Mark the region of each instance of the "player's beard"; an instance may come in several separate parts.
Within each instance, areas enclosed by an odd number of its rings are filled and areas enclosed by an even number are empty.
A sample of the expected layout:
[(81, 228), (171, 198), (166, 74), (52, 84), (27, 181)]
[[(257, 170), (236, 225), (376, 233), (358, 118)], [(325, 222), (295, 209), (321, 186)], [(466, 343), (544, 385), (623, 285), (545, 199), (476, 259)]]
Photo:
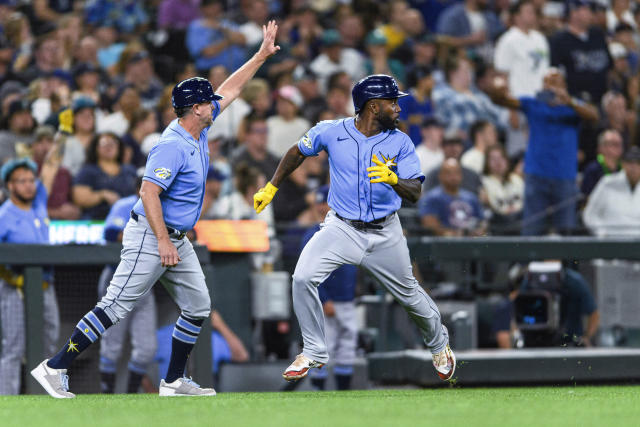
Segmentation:
[(399, 123), (399, 119), (394, 119), (390, 116), (389, 115), (385, 115), (381, 112), (380, 111), (377, 115), (376, 119), (380, 124), (383, 130), (392, 130), (396, 129)]
[(17, 192), (16, 191), (13, 195), (19, 202), (23, 204), (27, 204), (32, 203), (35, 198), (35, 193), (34, 195), (30, 197), (26, 197)]

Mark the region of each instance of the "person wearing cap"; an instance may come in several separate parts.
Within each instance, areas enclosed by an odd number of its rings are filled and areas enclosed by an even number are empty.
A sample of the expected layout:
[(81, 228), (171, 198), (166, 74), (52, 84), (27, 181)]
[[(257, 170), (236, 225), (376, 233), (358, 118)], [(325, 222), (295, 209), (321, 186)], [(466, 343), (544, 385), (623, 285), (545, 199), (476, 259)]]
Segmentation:
[(9, 159), (15, 157), (16, 153), (16, 144), (20, 144), (29, 145), (33, 140), (33, 136), (32, 132), (35, 122), (31, 114), (30, 104), (25, 100), (22, 99), (14, 101), (10, 104), (5, 122), (5, 130), (0, 131), (0, 163), (3, 163)]
[(90, 98), (82, 96), (77, 98), (72, 102), (71, 106), (74, 117), (74, 125), (73, 134), (67, 137), (64, 148), (62, 164), (74, 177), (79, 172), (86, 160), (86, 151), (95, 135), (97, 108), (97, 104)]
[(587, 0), (569, 0), (566, 4), (567, 25), (565, 30), (560, 31), (550, 38), (551, 60), (551, 65), (564, 70), (569, 94), (586, 102), (598, 104), (607, 89), (607, 75), (613, 63), (609, 53), (605, 35), (601, 30), (593, 26), (593, 20), (592, 3)]
[(604, 176), (598, 182), (590, 196), (584, 211), (583, 218), (586, 225), (593, 234), (600, 235), (624, 237), (632, 235), (636, 237), (640, 235), (640, 173), (640, 150), (637, 146), (633, 146), (622, 156), (622, 171)]
[[(59, 166), (53, 180), (49, 198), (47, 204), (48, 215), (50, 219), (65, 220), (75, 220), (80, 218), (81, 211), (77, 205), (72, 203), (71, 196), (72, 175), (65, 167)], [(38, 166), (38, 171), (42, 170), (43, 165), (48, 161), (53, 160), (46, 158), (52, 150), (55, 144), (55, 137), (54, 130), (51, 126), (45, 125), (35, 129), (35, 138), (30, 147), (32, 159)], [(60, 162), (59, 158), (52, 161)]]
[(422, 138), (420, 129), (423, 122), (426, 118), (433, 115), (433, 106), (431, 100), (431, 95), (434, 84), (434, 80), (432, 76), (432, 69), (427, 66), (420, 65), (412, 68), (408, 75), (408, 79), (409, 95), (400, 99), (399, 104), (402, 109), (400, 114), (401, 128), (409, 135), (416, 146), (419, 144)]
[(172, 295), (181, 311), (172, 335), (172, 351), (168, 370), (159, 387), (159, 396), (215, 396), (215, 389), (202, 387), (185, 375), (186, 364), (205, 320), (209, 319), (211, 308), (210, 296), (198, 258), (186, 235), (194, 226), (201, 214), (209, 161), (207, 132), (220, 112), (239, 96), (243, 88), (268, 58), (281, 48), (274, 44), (278, 27), (273, 20), (263, 28), (263, 42), (258, 52), (220, 85), (217, 94), (205, 78), (194, 77), (178, 82), (172, 92), (172, 102), (177, 118), (171, 122), (149, 154), (138, 199), (123, 232), (123, 248), (119, 264), (105, 294), (95, 307), (82, 317), (63, 346), (53, 357), (44, 360), (30, 372), (50, 396), (57, 398), (75, 398), (74, 394), (69, 392), (67, 370), (75, 358), (83, 352), (109, 328), (127, 316), (141, 296), (148, 292), (157, 280), (173, 290)]
[(416, 153), (420, 161), (422, 173), (427, 177), (431, 170), (439, 166), (444, 159), (443, 147), (444, 130), (442, 124), (436, 119), (432, 117), (427, 117), (420, 125), (420, 141), (416, 147)]
[(541, 89), (543, 77), (549, 67), (550, 55), (548, 40), (537, 30), (538, 26), (536, 11), (532, 0), (520, 0), (510, 6), (509, 10), (513, 24), (498, 40), (494, 54), (494, 63), (497, 70), (507, 74), (510, 92), (515, 96), (532, 96)]
[(72, 72), (75, 85), (75, 89), (72, 94), (72, 98), (76, 99), (80, 97), (86, 97), (92, 100), (97, 104), (101, 101), (101, 96), (100, 87), (101, 81), (105, 82), (108, 81), (106, 74), (103, 76), (98, 66), (89, 62), (83, 62), (85, 63), (80, 63), (74, 67)]
[(406, 83), (406, 77), (404, 65), (398, 60), (389, 57), (387, 42), (387, 38), (381, 30), (374, 30), (367, 35), (365, 42), (367, 57), (365, 61), (365, 69), (367, 74), (385, 74), (392, 75), (403, 87)]
[[(40, 175), (42, 180), (38, 179), (36, 164), (27, 157), (6, 161), (0, 170), (0, 178), (9, 192), (9, 198), (0, 207), (0, 243), (29, 244), (49, 244), (49, 217), (47, 211), (47, 200), (52, 188), (52, 182), (57, 168), (55, 164), (45, 163)], [(25, 318), (22, 288), (24, 281), (22, 268), (2, 265), (0, 269), (0, 337), (2, 344), (0, 350), (0, 395), (18, 394), (20, 390), (21, 374), (21, 364), (24, 357), (26, 343)], [(44, 351), (49, 352), (54, 351), (59, 333), (59, 315), (53, 282), (54, 275), (50, 266), (43, 269), (43, 327)]]
[(268, 133), (268, 149), (277, 156), (282, 156), (291, 146), (301, 136), (309, 129), (310, 123), (305, 119), (299, 116), (299, 111), (303, 104), (303, 97), (295, 86), (287, 85), (277, 90), (276, 107), (277, 114), (267, 119)]
[(239, 31), (234, 23), (223, 18), (224, 10), (224, 2), (220, 0), (203, 0), (200, 5), (201, 18), (192, 21), (188, 26), (185, 40), (186, 46), (191, 56), (195, 61), (196, 67), (200, 72), (205, 72), (215, 65), (223, 65), (230, 70), (234, 70), (240, 67), (245, 60), (245, 36)]
[[(355, 296), (358, 273), (357, 267), (352, 265), (343, 265), (334, 271), (318, 288), (320, 298), (325, 316), (325, 333), (330, 356), (334, 364), (332, 371), (334, 375), (337, 390), (349, 390), (353, 372), (353, 364), (356, 358), (357, 338), (357, 322)], [(320, 230), (320, 226), (330, 209), (328, 203), (329, 185), (324, 185), (312, 192), (313, 202), (310, 209), (314, 214), (314, 224), (305, 230), (300, 245), (301, 251), (316, 232)], [(325, 368), (312, 371), (311, 376), (312, 387), (318, 390), (324, 390), (329, 371)]]
[(322, 92), (326, 93), (328, 87), (327, 80), (329, 76), (338, 71), (346, 71), (354, 82), (366, 76), (365, 67), (365, 59), (359, 52), (352, 48), (343, 47), (340, 33), (334, 29), (327, 29), (322, 34), (320, 40), (322, 48), (320, 53), (310, 64), (310, 69), (315, 73), (318, 78)]

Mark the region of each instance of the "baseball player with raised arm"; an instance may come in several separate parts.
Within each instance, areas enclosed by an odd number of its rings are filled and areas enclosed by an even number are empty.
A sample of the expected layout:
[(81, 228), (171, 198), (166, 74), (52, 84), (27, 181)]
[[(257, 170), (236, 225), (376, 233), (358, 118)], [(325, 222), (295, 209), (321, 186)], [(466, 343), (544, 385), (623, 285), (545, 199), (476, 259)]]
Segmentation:
[(181, 310), (172, 335), (172, 350), (168, 370), (159, 387), (159, 396), (204, 396), (217, 394), (213, 388), (202, 388), (184, 375), (187, 359), (195, 343), (204, 321), (209, 318), (211, 303), (203, 272), (192, 246), (184, 234), (193, 227), (200, 216), (209, 162), (207, 132), (213, 121), (240, 93), (242, 89), (264, 62), (280, 48), (274, 44), (277, 31), (276, 21), (270, 21), (263, 29), (263, 41), (257, 53), (223, 82), (215, 94), (210, 83), (204, 78), (195, 77), (181, 81), (173, 88), (172, 101), (177, 118), (168, 125), (158, 143), (149, 153), (139, 199), (131, 213), (131, 218), (124, 229), (121, 259), (104, 297), (77, 324), (70, 338), (57, 354), (39, 364), (30, 372), (51, 396), (57, 398), (72, 398), (76, 395), (69, 392), (67, 370), (71, 362), (111, 326), (126, 316), (133, 308), (137, 300), (148, 292), (158, 279), (167, 288)]
[(402, 305), (421, 331), (425, 343), (432, 353), (433, 364), (440, 378), (448, 381), (454, 374), (456, 359), (448, 344), (448, 334), (436, 305), (414, 278), (407, 244), (396, 212), (400, 207), (403, 198), (413, 202), (418, 200), (424, 178), (412, 141), (406, 134), (396, 129), (400, 110), (397, 99), (408, 94), (400, 91), (394, 79), (386, 75), (371, 75), (359, 81), (354, 87), (352, 93), (356, 117), (320, 122), (306, 133), (283, 157), (271, 181), (254, 195), (254, 207), (258, 213), (270, 203), (284, 179), (302, 163), (307, 156), (315, 156), (322, 150), (328, 152), (331, 184), (328, 201), (331, 208), (320, 230), (314, 235), (301, 252), (293, 277), (293, 304), (303, 337), (303, 351), (285, 371), (282, 376), (289, 381), (299, 380), (308, 374), (309, 369), (322, 367), (329, 359), (325, 335), (323, 311), (317, 288), (335, 269), (344, 264), (358, 265), (369, 271), (393, 296)]

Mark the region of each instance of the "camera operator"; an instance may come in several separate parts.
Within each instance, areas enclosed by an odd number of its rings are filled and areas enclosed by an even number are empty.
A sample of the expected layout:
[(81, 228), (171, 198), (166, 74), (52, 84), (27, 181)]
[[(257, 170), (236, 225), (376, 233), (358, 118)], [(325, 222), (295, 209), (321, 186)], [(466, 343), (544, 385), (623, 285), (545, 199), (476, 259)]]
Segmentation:
[[(591, 347), (599, 325), (599, 313), (588, 284), (582, 275), (576, 271), (562, 266), (560, 261), (532, 262), (523, 274), (517, 280), (517, 289), (511, 292), (508, 298), (494, 312), (494, 330), (499, 348), (512, 348), (514, 341), (521, 341), (517, 346), (534, 347), (564, 346), (571, 345), (582, 347)], [(582, 328), (585, 315), (587, 317), (586, 328)]]

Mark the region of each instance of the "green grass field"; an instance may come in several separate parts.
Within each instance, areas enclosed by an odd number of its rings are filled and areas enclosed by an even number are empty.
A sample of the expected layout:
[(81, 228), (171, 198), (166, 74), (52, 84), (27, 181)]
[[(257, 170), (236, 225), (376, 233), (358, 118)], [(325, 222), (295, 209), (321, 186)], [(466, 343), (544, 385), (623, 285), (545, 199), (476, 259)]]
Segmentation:
[(383, 390), (345, 392), (243, 393), (225, 393), (209, 398), (160, 398), (155, 395), (84, 395), (72, 400), (55, 400), (46, 396), (0, 396), (0, 426), (62, 426), (66, 427), (129, 426), (143, 427), (148, 426), (332, 426), (500, 426), (640, 426), (640, 387), (626, 386), (603, 387), (560, 387), (469, 389)]

